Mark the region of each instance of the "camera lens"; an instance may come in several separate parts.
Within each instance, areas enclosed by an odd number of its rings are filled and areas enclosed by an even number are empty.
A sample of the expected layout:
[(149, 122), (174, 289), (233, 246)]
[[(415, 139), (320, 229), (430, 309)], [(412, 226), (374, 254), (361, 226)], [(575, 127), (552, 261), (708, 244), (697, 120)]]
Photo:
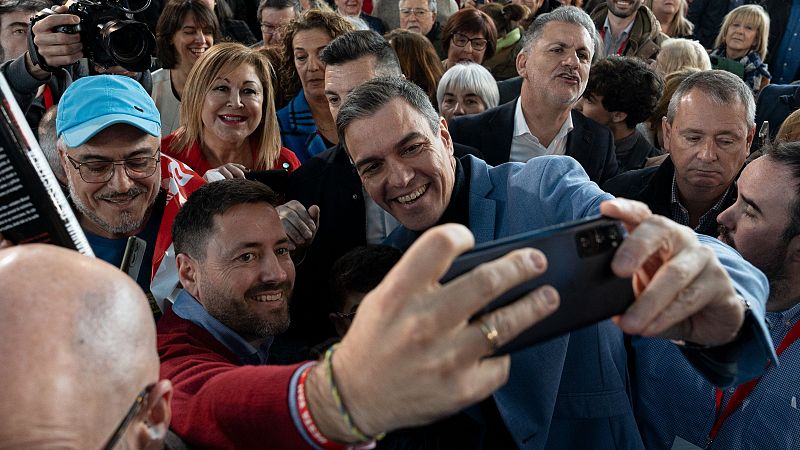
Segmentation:
[(149, 69), (151, 64), (150, 56), (155, 48), (155, 40), (145, 24), (139, 22), (123, 20), (125, 21), (108, 21), (101, 31), (103, 44), (107, 52), (117, 64), (130, 71), (139, 72)]

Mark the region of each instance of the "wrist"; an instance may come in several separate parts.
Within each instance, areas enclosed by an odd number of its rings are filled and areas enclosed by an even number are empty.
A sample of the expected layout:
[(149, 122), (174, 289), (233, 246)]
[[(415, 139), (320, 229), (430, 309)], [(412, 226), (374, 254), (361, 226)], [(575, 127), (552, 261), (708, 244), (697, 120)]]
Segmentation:
[(45, 81), (50, 78), (51, 73), (42, 69), (38, 66), (34, 64), (28, 52), (26, 52), (24, 56), (25, 58), (25, 67), (28, 73), (34, 78), (41, 81)]
[(328, 439), (337, 442), (355, 443), (358, 440), (350, 434), (345, 424), (340, 417), (339, 411), (333, 398), (326, 379), (325, 368), (323, 364), (316, 364), (310, 370), (307, 378), (305, 382), (305, 391), (308, 404), (308, 408), (315, 424), (320, 433)]

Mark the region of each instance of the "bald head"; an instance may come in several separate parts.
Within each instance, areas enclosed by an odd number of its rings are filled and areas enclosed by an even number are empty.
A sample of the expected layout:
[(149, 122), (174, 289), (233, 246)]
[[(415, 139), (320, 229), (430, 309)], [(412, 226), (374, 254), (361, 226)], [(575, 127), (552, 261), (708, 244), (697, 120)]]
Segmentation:
[[(112, 266), (101, 261), (51, 245), (24, 245), (0, 251), (0, 278), (4, 281), (0, 294), (0, 354), (4, 355), (4, 363), (0, 365), (0, 380), (4, 381), (4, 400), (0, 405), (0, 448), (21, 447), (100, 448), (111, 435), (140, 391), (147, 385), (158, 382), (158, 357), (156, 351), (154, 323), (145, 296), (133, 280)], [(139, 438), (128, 436), (131, 444)]]

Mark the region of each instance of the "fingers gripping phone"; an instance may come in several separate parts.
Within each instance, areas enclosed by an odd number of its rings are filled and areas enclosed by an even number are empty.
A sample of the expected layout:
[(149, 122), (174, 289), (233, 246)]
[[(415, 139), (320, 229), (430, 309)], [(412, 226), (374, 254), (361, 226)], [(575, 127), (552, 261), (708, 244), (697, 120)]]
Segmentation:
[(532, 247), (543, 251), (548, 261), (548, 268), (544, 274), (510, 289), (487, 305), (473, 319), (510, 303), (540, 286), (551, 285), (560, 293), (560, 306), (555, 312), (523, 332), (516, 338), (499, 349), (495, 354), (505, 354), (623, 313), (635, 299), (631, 279), (618, 277), (612, 272), (611, 263), (614, 254), (627, 235), (620, 221), (600, 216), (588, 218), (481, 244), (455, 260), (441, 282), (447, 282), (483, 263), (496, 259), (515, 249)]

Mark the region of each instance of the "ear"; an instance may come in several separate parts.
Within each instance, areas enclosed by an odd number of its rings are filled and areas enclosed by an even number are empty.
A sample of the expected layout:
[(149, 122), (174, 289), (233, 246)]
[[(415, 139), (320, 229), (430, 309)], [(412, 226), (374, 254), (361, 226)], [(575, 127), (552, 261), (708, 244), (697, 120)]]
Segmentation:
[(69, 172), (68, 164), (69, 166), (67, 159), (66, 154), (63, 148), (60, 144), (57, 144), (57, 147), (59, 158), (60, 163), (64, 172), (68, 174)]
[(183, 253), (176, 254), (176, 262), (179, 280), (184, 289), (194, 297), (198, 299), (198, 289), (196, 277), (197, 277), (197, 262), (190, 256)]
[(617, 124), (625, 121), (627, 117), (627, 113), (623, 112), (611, 112), (611, 118), (613, 123)]
[(749, 130), (746, 141), (747, 143), (747, 150), (748, 154), (749, 154), (752, 142), (753, 142), (756, 131), (756, 127), (754, 126)]
[(664, 149), (668, 152), (670, 151), (671, 127), (666, 117), (662, 117), (662, 127), (663, 145)]
[(446, 149), (448, 149), (450, 156), (454, 155), (454, 148), (451, 136), (447, 127), (447, 122), (444, 117), (440, 117), (439, 120), (440, 131), (440, 135), (442, 142)]
[(134, 428), (135, 438), (139, 448), (144, 449), (162, 449), (164, 441), (169, 428), (171, 417), (171, 400), (173, 392), (172, 383), (168, 380), (160, 380), (151, 391), (148, 399), (147, 408), (142, 417), (142, 421), (137, 422)]
[(524, 47), (523, 50), (518, 53), (516, 59), (516, 65), (517, 73), (524, 79), (526, 79), (526, 67), (528, 56), (527, 51)]

